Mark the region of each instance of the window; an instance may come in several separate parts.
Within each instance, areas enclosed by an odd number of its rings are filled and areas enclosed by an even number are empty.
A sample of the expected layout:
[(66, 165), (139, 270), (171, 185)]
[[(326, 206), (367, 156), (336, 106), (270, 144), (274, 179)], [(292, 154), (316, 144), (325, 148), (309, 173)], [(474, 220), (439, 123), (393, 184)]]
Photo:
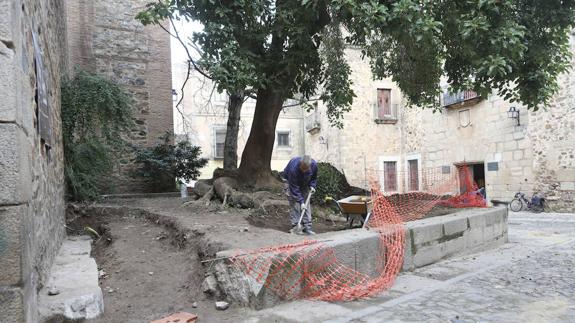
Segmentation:
[(280, 147), (285, 148), (290, 147), (290, 132), (288, 131), (278, 131), (277, 134), (277, 146)]
[(391, 192), (396, 191), (398, 190), (397, 183), (397, 162), (395, 161), (384, 161), (383, 165), (384, 171), (384, 190), (387, 192)]
[(226, 133), (226, 129), (224, 128), (216, 128), (214, 132), (215, 133), (215, 137), (214, 158), (216, 159), (220, 159), (224, 157), (224, 149)]
[(411, 191), (418, 191), (419, 189), (419, 167), (417, 158), (412, 160), (408, 160), (408, 189)]
[(50, 112), (47, 74), (43, 62), (42, 52), (35, 32), (32, 33), (34, 52), (34, 61), (36, 77), (36, 91), (35, 95), (36, 107), (36, 121), (37, 131), (43, 144), (47, 147), (51, 146), (52, 129), (50, 121)]
[(378, 106), (377, 113), (377, 117), (379, 120), (390, 119), (394, 118), (391, 103), (391, 89), (378, 89), (378, 96), (377, 101), (378, 99), (377, 108)]

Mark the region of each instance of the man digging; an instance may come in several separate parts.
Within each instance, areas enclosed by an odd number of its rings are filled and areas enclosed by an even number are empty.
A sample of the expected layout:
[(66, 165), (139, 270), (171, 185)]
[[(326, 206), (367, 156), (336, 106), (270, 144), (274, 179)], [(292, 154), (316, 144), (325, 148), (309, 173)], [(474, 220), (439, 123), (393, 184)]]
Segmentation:
[[(290, 233), (313, 235), (316, 233), (312, 231), (311, 208), (311, 204), (306, 205), (306, 200), (309, 193), (313, 194), (316, 190), (318, 168), (315, 160), (306, 155), (302, 157), (293, 157), (284, 170), (283, 175), (287, 182), (286, 192), (290, 206), (290, 219), (292, 227)], [(302, 219), (303, 230), (300, 232), (297, 226), (301, 215), (305, 209), (305, 214)]]

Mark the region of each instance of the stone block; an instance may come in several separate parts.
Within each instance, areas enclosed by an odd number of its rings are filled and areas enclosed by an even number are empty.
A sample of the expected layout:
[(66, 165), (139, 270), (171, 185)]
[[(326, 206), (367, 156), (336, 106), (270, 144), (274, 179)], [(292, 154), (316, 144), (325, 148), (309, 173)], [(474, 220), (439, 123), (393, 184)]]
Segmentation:
[(6, 0), (2, 0), (0, 3), (0, 42), (13, 42), (12, 29), (13, 25), (11, 5), (13, 1)]
[(507, 151), (511, 151), (517, 149), (517, 142), (515, 141), (509, 141), (504, 143), (503, 149)]
[(486, 225), (485, 222), (485, 214), (483, 213), (474, 213), (476, 214), (471, 214), (468, 218), (469, 223), (469, 227), (472, 229), (478, 228), (482, 228)]
[(412, 232), (415, 245), (417, 246), (440, 239), (443, 235), (443, 224), (441, 223), (428, 224), (424, 222), (425, 223), (418, 224), (411, 227)]
[(13, 206), (11, 207), (0, 207), (0, 286), (7, 285), (16, 285), (20, 283), (22, 279), (22, 257), (24, 246), (22, 239), (23, 235), (22, 223), (26, 206)]
[(496, 240), (503, 235), (504, 232), (501, 223), (497, 223), (492, 225), (484, 227), (484, 230), (483, 243), (488, 244)]
[[(16, 122), (19, 109), (17, 109), (17, 95), (18, 91), (16, 89), (17, 84), (15, 78), (17, 74), (14, 67), (14, 53), (13, 49), (7, 47), (4, 42), (0, 41), (0, 95), (2, 99), (0, 102), (0, 121), (7, 122)], [(0, 30), (2, 27), (2, 23), (0, 18)], [(0, 3), (0, 13), (2, 6)]]
[(19, 204), (25, 202), (30, 196), (31, 171), (28, 166), (29, 163), (27, 154), (29, 150), (27, 142), (21, 129), (15, 124), (8, 123), (6, 124), (0, 124), (0, 146), (2, 150), (2, 154), (0, 154), (0, 204)]
[(414, 267), (417, 268), (425, 266), (436, 262), (443, 257), (444, 253), (445, 244), (438, 244), (418, 249), (413, 258)]
[(402, 269), (404, 271), (409, 271), (414, 269), (413, 258), (413, 249), (415, 246), (412, 237), (411, 230), (405, 230), (406, 234), (405, 233), (404, 254), (404, 261)]
[(460, 233), (468, 229), (468, 221), (466, 217), (462, 217), (464, 218), (457, 218), (451, 219), (446, 222), (443, 224), (444, 228), (444, 232), (446, 236), (454, 235), (455, 234)]
[(485, 213), (484, 218), (485, 216), (485, 224), (486, 226), (490, 226), (496, 223), (500, 223), (502, 220), (502, 218), (500, 213), (498, 210), (494, 210), (496, 211), (493, 211)]
[(502, 160), (505, 161), (509, 161), (513, 159), (513, 152), (511, 151), (506, 151), (504, 152), (503, 152), (502, 156)]
[(531, 147), (531, 143), (527, 140), (521, 140), (519, 141), (518, 142), (518, 148), (521, 149), (527, 149), (527, 148)]
[(575, 190), (575, 182), (561, 182), (560, 189), (564, 191), (570, 191)]
[(449, 256), (460, 253), (466, 248), (466, 238), (462, 236), (457, 238), (446, 241), (443, 243), (444, 247), (443, 252), (444, 250), (444, 256)]
[[(329, 242), (323, 243), (325, 248), (329, 248), (335, 251), (335, 255), (339, 262), (346, 266), (371, 277), (377, 277), (379, 274), (377, 265), (379, 260), (385, 263), (385, 250), (382, 250), (382, 246), (380, 242), (380, 237), (378, 233), (372, 231), (360, 230), (353, 230), (344, 234), (339, 234), (333, 237)], [(325, 259), (318, 255), (319, 263), (311, 264), (316, 260), (312, 258), (307, 261), (307, 266), (324, 265)], [(398, 227), (398, 230), (405, 230), (401, 227)]]
[[(57, 256), (51, 269), (50, 276), (44, 288), (39, 291), (39, 312), (42, 320), (48, 320), (55, 317), (63, 317), (69, 320), (83, 320), (96, 318), (103, 313), (103, 296), (98, 281), (98, 269), (95, 260), (90, 257), (91, 237), (75, 237), (64, 242)], [(59, 291), (58, 295), (48, 295), (51, 288)]]
[(24, 312), (25, 314), (24, 305), (24, 298), (21, 289), (17, 288), (0, 288), (0, 318), (2, 322), (21, 323), (25, 322)]
[(470, 248), (478, 246), (482, 244), (484, 240), (484, 227), (472, 227), (472, 228), (464, 233), (464, 237), (466, 241), (466, 245), (469, 249)]
[(515, 160), (519, 160), (523, 159), (524, 155), (522, 150), (517, 150), (513, 152), (513, 159)]

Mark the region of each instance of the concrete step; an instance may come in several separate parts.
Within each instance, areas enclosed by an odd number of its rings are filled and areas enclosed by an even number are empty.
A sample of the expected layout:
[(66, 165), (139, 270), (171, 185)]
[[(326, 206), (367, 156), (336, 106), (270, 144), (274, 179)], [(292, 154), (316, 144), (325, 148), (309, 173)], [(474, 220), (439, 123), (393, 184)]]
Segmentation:
[(63, 244), (53, 264), (49, 278), (45, 287), (39, 293), (39, 306), (40, 322), (51, 320), (53, 323), (56, 318), (72, 320), (92, 319), (103, 313), (104, 305), (102, 292), (98, 283), (98, 271), (96, 262), (90, 255), (92, 239), (87, 236), (69, 237)]

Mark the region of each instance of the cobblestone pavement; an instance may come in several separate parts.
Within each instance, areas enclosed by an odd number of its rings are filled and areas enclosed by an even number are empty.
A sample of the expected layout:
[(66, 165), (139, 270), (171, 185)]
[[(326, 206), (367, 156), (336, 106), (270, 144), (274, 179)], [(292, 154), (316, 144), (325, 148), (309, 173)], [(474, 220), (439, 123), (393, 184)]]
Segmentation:
[(246, 321), (251, 322), (455, 322), (575, 322), (575, 214), (547, 214), (509, 213), (509, 243), (496, 249), (468, 256), (450, 259), (400, 275), (392, 289), (375, 298), (353, 302), (333, 304), (321, 302), (301, 301), (285, 304), (259, 312)]

